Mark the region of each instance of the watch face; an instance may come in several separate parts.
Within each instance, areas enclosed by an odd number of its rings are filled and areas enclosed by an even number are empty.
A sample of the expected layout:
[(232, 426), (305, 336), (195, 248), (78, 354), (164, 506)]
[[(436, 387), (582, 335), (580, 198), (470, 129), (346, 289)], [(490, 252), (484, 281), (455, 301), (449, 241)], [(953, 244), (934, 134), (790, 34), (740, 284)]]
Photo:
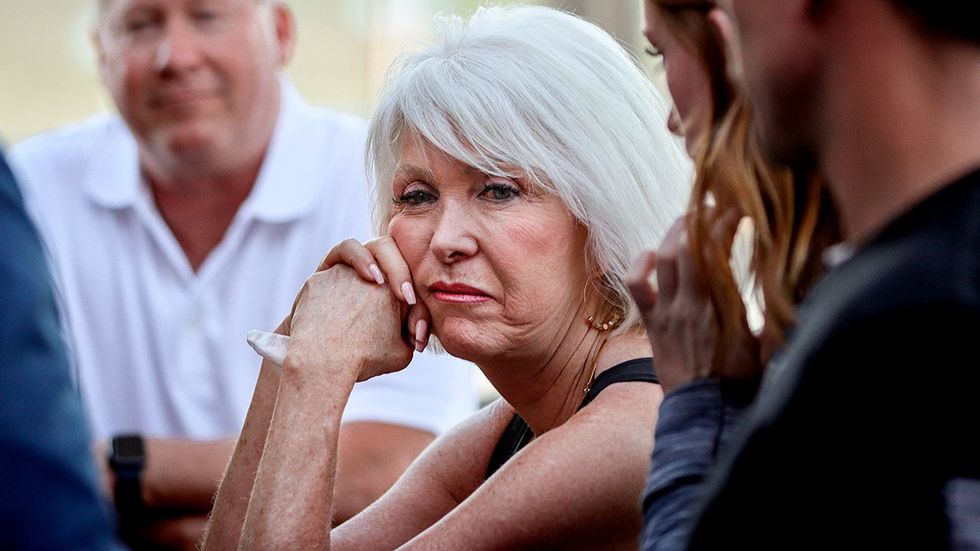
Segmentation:
[(117, 457), (143, 457), (143, 443), (141, 438), (137, 437), (122, 437), (114, 439), (114, 450)]
[(118, 468), (142, 468), (145, 458), (143, 439), (139, 436), (120, 436), (112, 439), (112, 446), (110, 460), (111, 464)]

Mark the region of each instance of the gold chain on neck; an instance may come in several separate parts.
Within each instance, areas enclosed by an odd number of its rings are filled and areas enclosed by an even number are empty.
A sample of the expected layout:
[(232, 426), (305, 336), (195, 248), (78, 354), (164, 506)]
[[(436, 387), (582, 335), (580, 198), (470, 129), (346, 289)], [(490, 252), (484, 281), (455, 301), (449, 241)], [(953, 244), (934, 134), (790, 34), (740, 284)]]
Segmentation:
[(598, 361), (604, 346), (608, 340), (607, 336), (604, 335), (600, 338), (602, 339), (592, 359), (590, 374), (586, 385), (583, 392), (587, 396), (595, 380)]
[[(625, 314), (618, 308), (614, 308), (612, 314), (608, 319), (599, 319), (599, 313), (590, 315), (586, 319), (590, 326), (601, 334), (616, 328), (622, 323)], [(604, 346), (608, 340), (608, 335), (600, 335), (601, 340), (595, 353), (592, 357), (590, 372), (587, 383), (584, 389), (584, 394), (587, 395), (595, 381), (598, 361)], [(583, 305), (585, 304), (587, 287), (583, 289)]]

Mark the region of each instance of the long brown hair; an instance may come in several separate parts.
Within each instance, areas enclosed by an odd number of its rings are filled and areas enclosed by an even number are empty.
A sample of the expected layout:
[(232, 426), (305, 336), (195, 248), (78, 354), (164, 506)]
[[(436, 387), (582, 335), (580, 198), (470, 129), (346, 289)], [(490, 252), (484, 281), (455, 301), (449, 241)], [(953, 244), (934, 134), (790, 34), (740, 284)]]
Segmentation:
[(768, 342), (775, 344), (782, 342), (786, 329), (795, 321), (795, 308), (822, 271), (821, 252), (840, 238), (839, 223), (824, 182), (818, 175), (775, 165), (767, 160), (751, 124), (751, 107), (740, 87), (728, 77), (725, 59), (725, 44), (717, 29), (708, 19), (708, 13), (717, 6), (713, 0), (648, 0), (666, 26), (702, 65), (710, 83), (712, 102), (708, 128), (693, 141), (696, 176), (688, 208), (688, 234), (695, 261), (706, 281), (719, 326), (719, 338), (713, 361), (718, 365), (733, 346), (742, 346), (740, 336), (746, 323), (744, 302), (731, 267), (733, 248), (728, 236), (717, 235), (713, 230), (720, 218), (735, 210), (737, 216), (750, 218), (753, 229), (753, 252), (748, 264), (755, 288), (761, 293), (765, 318), (764, 333)]

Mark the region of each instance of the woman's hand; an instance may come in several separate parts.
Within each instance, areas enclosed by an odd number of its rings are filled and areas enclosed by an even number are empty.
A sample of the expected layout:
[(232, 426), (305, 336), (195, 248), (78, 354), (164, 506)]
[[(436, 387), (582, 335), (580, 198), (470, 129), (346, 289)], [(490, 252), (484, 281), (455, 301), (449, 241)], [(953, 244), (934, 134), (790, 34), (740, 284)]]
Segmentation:
[[(657, 372), (665, 392), (669, 392), (678, 386), (696, 379), (719, 377), (728, 378), (744, 378), (759, 372), (758, 344), (745, 322), (744, 307), (739, 318), (743, 321), (740, 327), (731, 329), (730, 333), (738, 335), (736, 342), (728, 343), (716, 364), (715, 353), (722, 333), (718, 316), (710, 297), (707, 281), (693, 258), (687, 234), (687, 216), (678, 219), (667, 233), (658, 251), (645, 251), (635, 261), (627, 280), (630, 291), (643, 314), (654, 355)], [(738, 224), (738, 217), (731, 215), (720, 218), (715, 227), (716, 238), (726, 239), (729, 244)]]
[(361, 381), (381, 374), (402, 370), (411, 360), (414, 349), (406, 344), (402, 332), (403, 307), (391, 293), (374, 284), (364, 282), (349, 266), (340, 265), (318, 271), (310, 276), (297, 298), (290, 316), (290, 348), (283, 365), (319, 365), (344, 370), (350, 379)]
[(703, 280), (697, 272), (689, 253), (686, 232), (687, 217), (680, 217), (665, 235), (659, 250), (644, 251), (634, 262), (627, 279), (627, 283), (633, 297), (643, 314), (652, 348), (657, 373), (665, 393), (687, 382), (712, 376), (712, 359), (718, 335), (713, 308)]
[(346, 240), (331, 249), (321, 262), (318, 270), (326, 269), (338, 264), (345, 264), (353, 268), (363, 280), (381, 285), (387, 284), (393, 294), (409, 306), (405, 318), (405, 333), (411, 337), (409, 344), (419, 352), (423, 351), (428, 342), (431, 325), (431, 317), (426, 307), (418, 301), (409, 267), (394, 241), (388, 235), (367, 241), (363, 244), (353, 239)]

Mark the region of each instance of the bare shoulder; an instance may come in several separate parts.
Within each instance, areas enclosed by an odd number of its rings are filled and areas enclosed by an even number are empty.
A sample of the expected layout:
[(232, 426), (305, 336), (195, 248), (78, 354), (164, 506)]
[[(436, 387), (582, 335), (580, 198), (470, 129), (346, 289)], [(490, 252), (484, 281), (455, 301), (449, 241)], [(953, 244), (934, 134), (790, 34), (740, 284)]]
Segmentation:
[(638, 427), (648, 428), (651, 435), (663, 397), (661, 385), (647, 382), (620, 382), (605, 388), (589, 405), (578, 412), (566, 423), (552, 431), (556, 436), (565, 433), (591, 432), (596, 430), (609, 431), (619, 434), (624, 432), (631, 433)]
[[(660, 385), (643, 382), (621, 382), (607, 387), (594, 401), (571, 417), (567, 422), (536, 439), (526, 450), (525, 457), (515, 456), (515, 466), (525, 462), (552, 461), (569, 461), (569, 475), (588, 476), (594, 480), (608, 479), (610, 487), (623, 488), (615, 479), (622, 481), (630, 480), (640, 485), (647, 472), (659, 408), (663, 395)], [(589, 474), (589, 468), (601, 469), (602, 474)]]

